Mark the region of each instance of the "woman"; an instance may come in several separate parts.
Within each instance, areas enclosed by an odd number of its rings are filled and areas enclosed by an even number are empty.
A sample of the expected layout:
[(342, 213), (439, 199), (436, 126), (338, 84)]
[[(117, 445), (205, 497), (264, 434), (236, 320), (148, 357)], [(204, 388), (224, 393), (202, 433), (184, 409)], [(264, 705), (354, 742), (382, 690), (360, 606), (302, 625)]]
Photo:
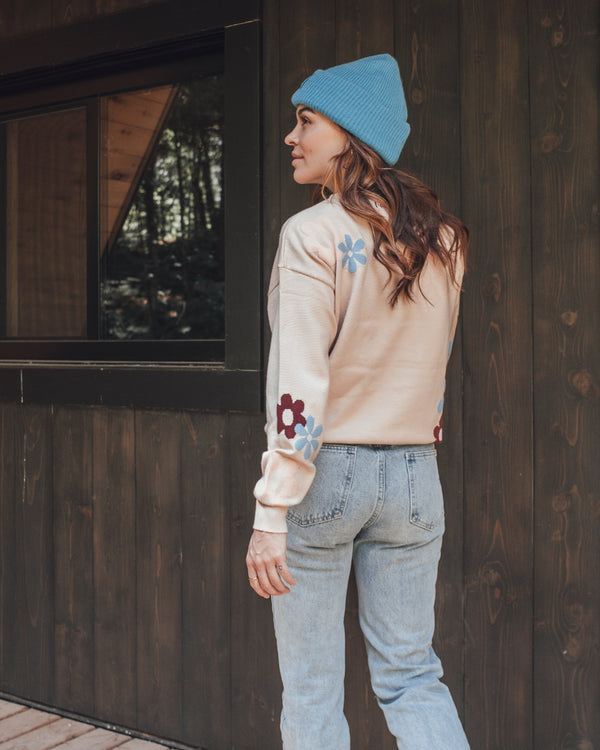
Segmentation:
[(397, 62), (390, 55), (378, 55), (313, 73), (292, 96), (297, 122), (284, 141), (291, 147), (295, 181), (316, 184), (319, 202), (289, 219), (284, 225), (270, 283), (268, 305), (272, 334), (267, 380), (267, 449), (262, 458), (262, 476), (255, 488), (256, 515), (247, 557), (249, 584), (261, 597), (271, 597), (284, 692), (281, 726), (285, 750), (349, 750), (349, 730), (343, 714), (344, 642), (343, 620), (350, 567), (354, 565), (359, 598), (359, 617), (367, 648), (372, 685), (398, 746), (407, 750), (463, 750), (469, 747), (447, 688), (439, 681), (442, 669), (432, 648), (435, 584), (445, 518), (434, 444), (440, 440), (445, 371), (456, 325), (468, 232), (459, 221), (441, 210), (435, 195), (416, 179), (393, 169), (410, 130)]

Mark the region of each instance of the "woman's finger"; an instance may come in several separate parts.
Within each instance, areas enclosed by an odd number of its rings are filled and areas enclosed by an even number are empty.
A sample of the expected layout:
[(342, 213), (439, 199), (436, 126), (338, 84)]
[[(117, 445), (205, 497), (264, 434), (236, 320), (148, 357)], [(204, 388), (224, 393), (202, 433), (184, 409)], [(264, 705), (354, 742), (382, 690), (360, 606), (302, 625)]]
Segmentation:
[(248, 570), (248, 580), (251, 587), (258, 595), (264, 598), (269, 598), (269, 594), (262, 589), (260, 582), (259, 577), (256, 571), (252, 570)]
[[(271, 574), (269, 574), (269, 570), (265, 569), (264, 571), (258, 571), (259, 578), (258, 582), (262, 591), (266, 592), (270, 596), (276, 596), (283, 592), (274, 582)], [(280, 581), (280, 586), (284, 586), (283, 585)]]
[(286, 594), (289, 593), (289, 589), (281, 578), (280, 573), (279, 566), (275, 564), (267, 568), (267, 573), (269, 582), (275, 591), (274, 595)]
[(277, 566), (278, 573), (281, 577), (288, 585), (294, 587), (296, 584), (284, 558)]

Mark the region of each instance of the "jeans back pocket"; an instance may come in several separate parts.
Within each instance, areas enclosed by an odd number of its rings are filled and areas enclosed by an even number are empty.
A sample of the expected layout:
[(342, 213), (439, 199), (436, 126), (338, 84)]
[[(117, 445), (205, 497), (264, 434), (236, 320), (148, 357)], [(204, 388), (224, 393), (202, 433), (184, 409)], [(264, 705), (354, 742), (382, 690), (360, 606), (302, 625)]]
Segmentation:
[(330, 444), (324, 444), (315, 460), (316, 473), (312, 484), (307, 494), (300, 504), (289, 508), (287, 516), (289, 521), (299, 526), (310, 526), (336, 520), (343, 517), (352, 483), (356, 456), (356, 447), (352, 445)]
[(406, 454), (406, 459), (409, 484), (410, 508), (410, 523), (430, 532), (444, 526), (444, 508), (442, 490), (439, 478), (436, 453), (435, 448), (431, 447), (413, 451)]

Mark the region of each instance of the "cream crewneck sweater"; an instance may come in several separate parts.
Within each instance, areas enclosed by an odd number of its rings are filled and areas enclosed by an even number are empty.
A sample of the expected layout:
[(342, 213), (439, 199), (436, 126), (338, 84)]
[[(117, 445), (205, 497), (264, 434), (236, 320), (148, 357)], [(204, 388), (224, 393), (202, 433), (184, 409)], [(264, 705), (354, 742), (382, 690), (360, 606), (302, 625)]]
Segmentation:
[(348, 214), (334, 196), (293, 216), (283, 225), (268, 292), (268, 313), (272, 334), (266, 385), (267, 449), (261, 460), (262, 476), (255, 488), (256, 507), (254, 529), (285, 533), (287, 508), (301, 502), (315, 477), (314, 460), (322, 443), (415, 445), (439, 442), (446, 367), (458, 318), (462, 264), (458, 264), (456, 284), (437, 259), (428, 259), (412, 302), (401, 298), (393, 309), (388, 302), (390, 290), (387, 271), (373, 256), (373, 239), (369, 227)]

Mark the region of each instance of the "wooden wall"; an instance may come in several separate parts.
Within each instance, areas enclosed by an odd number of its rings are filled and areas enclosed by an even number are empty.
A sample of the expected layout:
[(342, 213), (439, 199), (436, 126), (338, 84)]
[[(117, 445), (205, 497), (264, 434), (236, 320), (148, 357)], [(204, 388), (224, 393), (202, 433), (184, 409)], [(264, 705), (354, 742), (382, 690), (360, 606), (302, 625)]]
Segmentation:
[[(441, 465), (447, 500), (447, 531), (439, 581), (437, 646), (474, 750), (592, 750), (600, 747), (600, 468), (598, 186), (598, 1), (594, 0), (299, 0), (293, 3), (264, 0), (264, 146), (263, 153), (265, 276), (270, 266), (282, 220), (307, 204), (309, 192), (294, 185), (282, 136), (292, 127), (291, 93), (311, 70), (377, 52), (394, 52), (401, 66), (413, 130), (399, 164), (423, 177), (472, 229), (472, 244), (458, 340), (450, 364)], [(278, 747), (279, 682), (268, 606), (248, 589), (243, 558), (252, 516), (251, 493), (264, 440), (261, 415), (0, 404), (0, 520), (0, 687), (3, 692), (210, 750)], [(348, 714), (356, 750), (394, 747), (369, 690), (353, 587), (348, 600)], [(93, 17), (145, 2), (30, 1), (0, 5), (0, 34), (4, 37)]]

